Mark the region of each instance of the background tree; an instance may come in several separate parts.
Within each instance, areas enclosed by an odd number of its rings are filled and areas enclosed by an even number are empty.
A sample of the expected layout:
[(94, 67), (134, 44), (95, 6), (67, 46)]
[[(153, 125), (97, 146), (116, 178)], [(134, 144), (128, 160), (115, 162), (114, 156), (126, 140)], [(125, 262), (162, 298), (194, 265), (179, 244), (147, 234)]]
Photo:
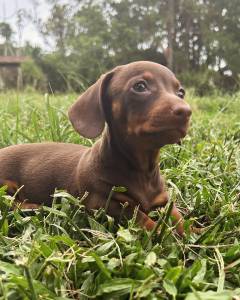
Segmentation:
[(13, 52), (11, 44), (11, 39), (13, 35), (13, 31), (11, 27), (8, 23), (4, 22), (1, 22), (0, 25), (0, 35), (4, 40), (4, 53), (3, 53), (5, 56), (11, 54), (13, 54)]
[[(48, 0), (51, 13), (47, 20), (37, 20), (39, 30), (51, 50), (46, 53), (34, 50), (31, 55), (46, 77), (47, 81), (53, 90), (63, 91), (68, 90), (81, 90), (96, 80), (100, 74), (119, 64), (123, 64), (136, 60), (149, 60), (166, 65), (175, 72), (183, 79), (185, 85), (192, 86), (201, 94), (209, 92), (214, 88), (230, 91), (235, 90), (239, 87), (240, 52), (239, 47), (240, 11), (239, 0), (130, 0), (70, 0), (65, 4), (55, 0)], [(25, 50), (30, 50), (29, 45)]]

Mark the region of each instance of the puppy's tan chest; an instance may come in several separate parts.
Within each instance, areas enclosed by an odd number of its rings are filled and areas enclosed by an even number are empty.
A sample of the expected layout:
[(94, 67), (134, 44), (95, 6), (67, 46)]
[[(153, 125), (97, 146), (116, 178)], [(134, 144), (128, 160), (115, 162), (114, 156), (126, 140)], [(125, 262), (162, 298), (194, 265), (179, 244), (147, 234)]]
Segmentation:
[(155, 180), (152, 182), (145, 182), (145, 184), (139, 185), (138, 195), (137, 196), (139, 201), (142, 208), (145, 212), (149, 212), (159, 207), (165, 206), (168, 201), (169, 197), (167, 192), (165, 189), (164, 183), (162, 179), (161, 179), (156, 182)]
[(157, 208), (157, 207), (161, 207), (166, 205), (169, 199), (168, 193), (165, 191), (162, 192), (157, 194), (150, 202), (151, 210)]
[(163, 192), (154, 193), (154, 195), (145, 195), (143, 199), (143, 196), (141, 200), (141, 205), (144, 211), (148, 213), (149, 212), (159, 207), (162, 207), (166, 205), (168, 201), (168, 193), (165, 191), (161, 191)]

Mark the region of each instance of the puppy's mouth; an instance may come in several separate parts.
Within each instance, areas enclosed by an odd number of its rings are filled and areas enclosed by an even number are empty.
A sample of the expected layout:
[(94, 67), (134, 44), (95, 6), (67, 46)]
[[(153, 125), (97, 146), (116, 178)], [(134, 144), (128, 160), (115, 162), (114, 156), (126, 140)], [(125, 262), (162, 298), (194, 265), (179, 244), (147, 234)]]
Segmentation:
[(181, 127), (166, 127), (154, 128), (144, 133), (147, 133), (145, 134), (162, 135), (176, 135), (180, 137), (178, 138), (184, 138), (186, 136), (188, 128), (188, 126), (185, 126)]
[(180, 135), (180, 138), (184, 138), (186, 136), (188, 128), (188, 126), (184, 127), (186, 128), (177, 128), (176, 131), (178, 131)]
[(180, 145), (181, 144), (181, 140), (186, 136), (188, 128), (188, 126), (184, 126), (180, 127), (168, 127), (152, 128), (152, 130), (146, 131), (145, 130), (144, 135), (149, 137), (154, 140), (164, 144), (175, 144), (175, 143)]

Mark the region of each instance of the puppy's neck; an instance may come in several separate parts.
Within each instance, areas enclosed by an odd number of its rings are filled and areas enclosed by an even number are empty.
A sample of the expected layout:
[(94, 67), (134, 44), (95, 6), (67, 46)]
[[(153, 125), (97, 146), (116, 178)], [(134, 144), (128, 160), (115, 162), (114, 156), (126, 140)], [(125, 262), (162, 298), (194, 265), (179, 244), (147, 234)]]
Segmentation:
[(158, 160), (159, 150), (154, 149), (150, 149), (144, 145), (139, 144), (130, 138), (116, 138), (116, 134), (111, 134), (108, 127), (104, 131), (101, 141), (101, 148), (100, 155), (103, 160), (110, 163), (114, 166), (118, 165), (121, 168), (126, 168), (127, 171), (130, 168), (135, 171), (148, 173), (152, 173), (154, 171), (158, 168)]

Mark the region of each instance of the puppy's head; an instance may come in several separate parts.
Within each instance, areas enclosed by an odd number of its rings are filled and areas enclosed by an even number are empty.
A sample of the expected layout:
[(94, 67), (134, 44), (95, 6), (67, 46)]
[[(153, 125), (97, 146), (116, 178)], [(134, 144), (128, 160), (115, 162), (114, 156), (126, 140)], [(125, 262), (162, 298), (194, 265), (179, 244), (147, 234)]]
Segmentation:
[(186, 134), (191, 114), (191, 110), (188, 104), (184, 100), (184, 90), (175, 76), (168, 68), (156, 63), (144, 61), (140, 61), (117, 67), (108, 73), (101, 76), (99, 80), (82, 94), (69, 110), (69, 117), (75, 129), (82, 135), (89, 138), (93, 138), (101, 134), (106, 121), (112, 133), (120, 138), (123, 137), (148, 143), (157, 148), (166, 144), (179, 142)]

